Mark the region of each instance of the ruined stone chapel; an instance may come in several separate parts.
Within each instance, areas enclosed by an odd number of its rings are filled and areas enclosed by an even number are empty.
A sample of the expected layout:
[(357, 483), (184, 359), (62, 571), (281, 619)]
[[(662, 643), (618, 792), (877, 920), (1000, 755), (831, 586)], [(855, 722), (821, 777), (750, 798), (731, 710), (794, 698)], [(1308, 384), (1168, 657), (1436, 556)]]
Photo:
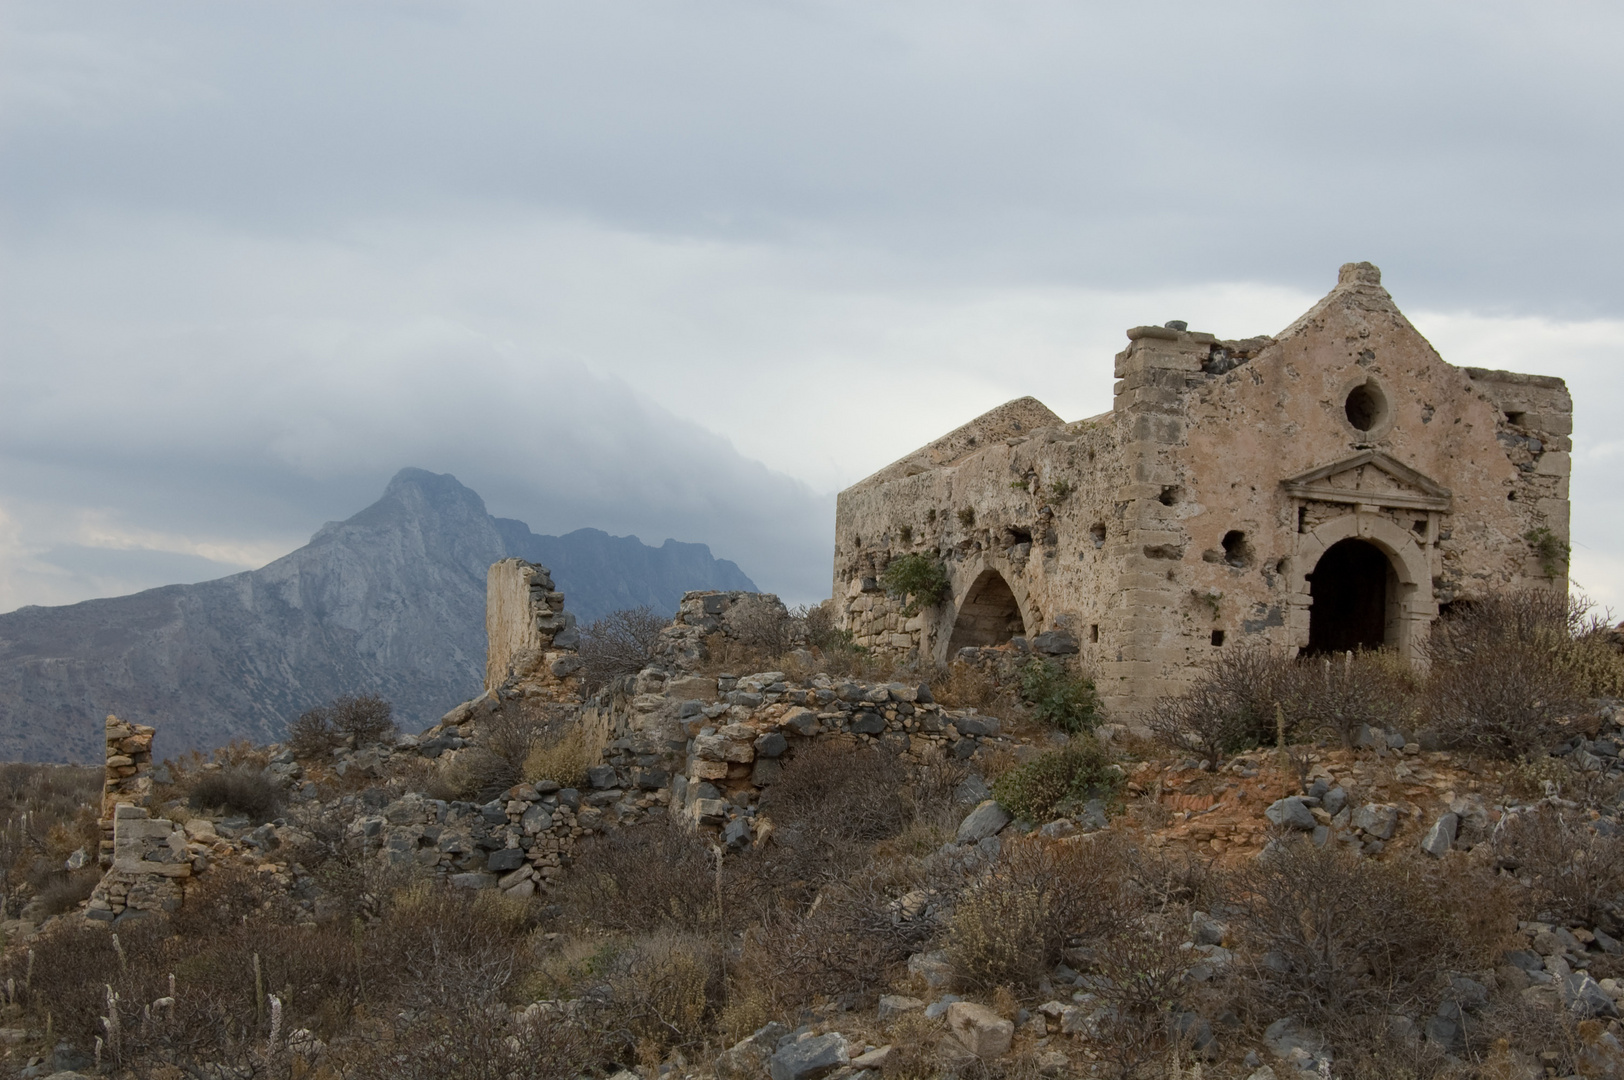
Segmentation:
[[(1031, 396), (1003, 404), (841, 492), (837, 505), (834, 595), (842, 623), (860, 645), (946, 660), (963, 648), (1023, 640), (1040, 651), (1080, 654), (1108, 709), (1126, 714), (1187, 685), (1214, 651), (1256, 641), (1307, 653), (1387, 646), (1418, 660), (1440, 607), (1504, 588), (1566, 586), (1572, 403), (1561, 378), (1449, 365), (1400, 312), (1369, 262), (1343, 265), (1336, 288), (1277, 336), (1225, 341), (1176, 323), (1133, 328), (1115, 362), (1114, 408), (1102, 415), (1067, 423)], [(951, 583), (944, 599), (912, 616), (879, 583), (890, 560), (916, 552), (941, 560)]]

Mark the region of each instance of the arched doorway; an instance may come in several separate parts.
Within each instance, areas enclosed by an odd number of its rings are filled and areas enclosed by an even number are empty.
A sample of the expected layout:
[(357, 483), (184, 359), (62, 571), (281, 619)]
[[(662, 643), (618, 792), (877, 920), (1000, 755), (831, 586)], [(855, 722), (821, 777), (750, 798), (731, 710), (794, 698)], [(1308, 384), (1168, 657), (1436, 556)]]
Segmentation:
[(958, 612), (949, 643), (948, 655), (952, 656), (961, 648), (999, 645), (1026, 631), (1017, 600), (1004, 577), (995, 570), (987, 569), (978, 576), (967, 592)]
[(1373, 543), (1351, 537), (1332, 544), (1320, 558), (1309, 577), (1311, 599), (1308, 654), (1379, 648), (1389, 642), (1390, 603), (1396, 578), (1387, 555)]

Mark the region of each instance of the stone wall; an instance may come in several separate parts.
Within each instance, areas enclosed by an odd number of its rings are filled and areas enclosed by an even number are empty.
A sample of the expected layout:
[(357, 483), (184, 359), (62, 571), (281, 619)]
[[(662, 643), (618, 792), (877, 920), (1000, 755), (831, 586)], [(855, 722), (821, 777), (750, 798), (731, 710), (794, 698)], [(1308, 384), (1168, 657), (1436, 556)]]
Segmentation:
[(151, 748), (155, 729), (150, 726), (128, 723), (109, 714), (105, 726), (105, 770), (100, 812), (101, 838), (99, 856), (100, 865), (110, 866), (114, 860), (116, 845), (116, 809), (120, 803), (143, 807), (150, 796), (153, 782), (152, 777)]
[(581, 663), (576, 653), (579, 637), (574, 615), (566, 611), (564, 594), (557, 591), (546, 568), (514, 557), (494, 563), (488, 571), (486, 620), (488, 644), (485, 685), (488, 692), (516, 680), (554, 684), (565, 693), (577, 681)]
[(87, 907), (87, 918), (111, 922), (138, 914), (176, 910), (183, 900), (182, 882), (192, 876), (195, 860), (207, 859), (203, 851), (195, 850), (182, 827), (166, 819), (153, 819), (146, 808), (121, 802), (114, 809), (114, 850), (111, 865), (95, 889)]

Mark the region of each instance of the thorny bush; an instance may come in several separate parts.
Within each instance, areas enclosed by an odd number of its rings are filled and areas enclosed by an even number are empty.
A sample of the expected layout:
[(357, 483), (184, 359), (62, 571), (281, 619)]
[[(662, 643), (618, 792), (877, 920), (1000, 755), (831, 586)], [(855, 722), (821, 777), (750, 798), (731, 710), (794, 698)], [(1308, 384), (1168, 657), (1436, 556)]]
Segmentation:
[(1429, 708), (1432, 721), (1449, 745), (1512, 759), (1544, 752), (1566, 735), (1569, 721), (1578, 708), (1583, 687), (1564, 661), (1575, 649), (1575, 632), (1583, 628), (1585, 604), (1557, 591), (1534, 589), (1488, 596), (1446, 616), (1435, 628), (1432, 639)]
[(614, 611), (583, 627), (578, 652), (583, 664), (586, 693), (593, 693), (620, 677), (637, 673), (647, 666), (654, 653), (661, 632), (670, 620), (647, 605)]

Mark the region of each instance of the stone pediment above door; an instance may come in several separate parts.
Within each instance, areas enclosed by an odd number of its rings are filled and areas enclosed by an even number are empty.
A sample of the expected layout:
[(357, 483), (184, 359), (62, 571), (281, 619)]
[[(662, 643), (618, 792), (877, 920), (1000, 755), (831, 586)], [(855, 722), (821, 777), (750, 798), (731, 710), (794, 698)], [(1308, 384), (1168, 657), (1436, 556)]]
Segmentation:
[(1450, 491), (1435, 481), (1379, 451), (1367, 450), (1355, 455), (1284, 480), (1281, 487), (1293, 498), (1339, 503), (1371, 505), (1396, 509), (1448, 512), (1451, 508), (1452, 498)]

